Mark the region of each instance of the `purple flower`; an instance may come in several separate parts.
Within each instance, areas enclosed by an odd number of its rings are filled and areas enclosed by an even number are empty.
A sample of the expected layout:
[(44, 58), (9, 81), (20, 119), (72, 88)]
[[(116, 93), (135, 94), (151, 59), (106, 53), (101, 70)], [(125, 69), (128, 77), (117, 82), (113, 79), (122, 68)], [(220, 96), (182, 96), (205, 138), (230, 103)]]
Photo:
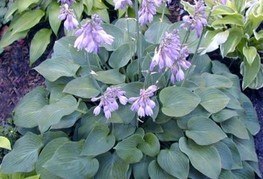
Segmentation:
[(154, 0), (154, 2), (157, 7), (161, 6), (162, 3), (165, 3), (170, 4), (172, 0)]
[(124, 9), (128, 6), (132, 6), (132, 1), (130, 0), (113, 0), (113, 2), (115, 6), (115, 10), (120, 9)]
[(183, 17), (183, 21), (184, 23), (180, 26), (186, 29), (190, 28), (191, 30), (195, 30), (198, 38), (199, 36), (200, 38), (203, 28), (203, 27), (207, 25), (207, 21), (205, 13), (205, 8), (204, 1), (202, 0), (198, 0), (200, 1), (195, 1), (195, 11), (193, 15), (188, 15)]
[(179, 38), (178, 30), (175, 30), (170, 33), (166, 32), (158, 48), (155, 49), (155, 53), (152, 59), (152, 61), (150, 65), (150, 70), (153, 71), (153, 69), (157, 66), (158, 66), (160, 71), (164, 69), (170, 69), (171, 71), (171, 79), (170, 79), (173, 84), (177, 81), (180, 81), (184, 79), (184, 73), (182, 69), (186, 70), (187, 69), (191, 66), (191, 63), (186, 60), (189, 54), (188, 51), (187, 47), (183, 47), (183, 46), (180, 41), (180, 36)]
[(112, 116), (111, 115), (112, 112), (117, 110), (118, 109), (118, 105), (117, 100), (117, 98), (122, 105), (126, 105), (128, 101), (128, 99), (123, 95), (125, 95), (125, 91), (122, 91), (120, 87), (115, 86), (109, 87), (108, 87), (102, 96), (93, 98), (90, 100), (94, 102), (100, 100), (100, 102), (98, 106), (96, 107), (95, 108), (93, 112), (96, 117), (101, 111), (102, 108), (104, 113), (104, 114), (107, 119), (108, 119)]
[(227, 0), (221, 0), (221, 3), (225, 5), (227, 2)]
[(66, 4), (70, 6), (76, 1), (74, 0), (57, 0), (63, 4)]
[(129, 102), (132, 103), (131, 109), (132, 111), (136, 111), (139, 117), (142, 117), (149, 116), (153, 115), (153, 109), (156, 105), (154, 101), (150, 99), (154, 94), (155, 91), (157, 91), (157, 86), (153, 85), (151, 85), (145, 90), (146, 89), (141, 89), (140, 92), (140, 96), (138, 97), (133, 97), (129, 98)]
[(153, 17), (156, 13), (156, 6), (154, 1), (152, 0), (142, 0), (141, 7), (138, 13), (139, 17), (139, 22), (142, 26), (143, 25), (150, 23), (153, 19)]
[(64, 23), (64, 25), (65, 29), (69, 30), (69, 31), (77, 28), (79, 24), (72, 9), (69, 9), (69, 8), (68, 4), (63, 4), (61, 7), (60, 14), (58, 18), (61, 20), (65, 20)]
[(76, 35), (78, 36), (74, 44), (74, 47), (80, 50), (81, 49), (85, 49), (87, 52), (92, 53), (97, 53), (100, 46), (104, 45), (105, 44), (111, 45), (113, 41), (114, 38), (110, 35), (105, 32), (101, 26), (102, 22), (101, 18), (96, 14), (95, 13), (92, 17), (92, 19), (84, 24), (80, 29), (76, 31)]

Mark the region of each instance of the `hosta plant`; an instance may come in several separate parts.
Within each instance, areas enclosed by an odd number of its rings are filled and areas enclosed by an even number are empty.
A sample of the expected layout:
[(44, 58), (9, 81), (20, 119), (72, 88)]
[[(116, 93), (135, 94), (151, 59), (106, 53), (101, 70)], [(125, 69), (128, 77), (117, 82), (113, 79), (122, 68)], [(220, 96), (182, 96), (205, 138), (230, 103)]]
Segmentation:
[[(196, 40), (202, 36), (202, 29), (207, 23), (203, 1), (196, 1), (195, 9), (196, 13), (185, 17), (183, 23), (171, 23), (164, 20), (163, 16), (159, 19), (152, 18), (163, 1), (153, 1), (143, 0), (138, 10), (138, 0), (132, 4), (128, 1), (123, 1), (117, 8), (135, 7), (136, 19), (127, 17), (118, 19), (112, 24), (103, 24), (100, 17), (96, 14), (77, 25), (73, 36), (66, 36), (55, 43), (52, 57), (43, 62), (34, 69), (46, 78), (46, 87), (37, 87), (23, 98), (16, 107), (14, 111), (14, 122), (22, 136), (14, 145), (12, 150), (4, 158), (1, 165), (2, 178), (15, 174), (37, 178), (49, 179), (72, 178), (110, 178), (114, 179), (133, 178), (151, 178), (155, 179), (166, 178), (255, 178), (256, 175), (261, 176), (258, 166), (258, 160), (255, 150), (253, 136), (258, 132), (260, 127), (258, 123), (256, 113), (250, 101), (241, 91), (238, 77), (230, 73), (226, 66), (217, 61), (211, 61), (207, 55), (200, 55), (194, 53), (200, 44), (194, 45)], [(74, 27), (74, 21), (70, 21), (68, 27)]]
[(219, 48), (221, 53), (222, 57), (227, 57), (231, 59), (240, 59), (240, 72), (243, 76), (242, 87), (243, 89), (247, 88), (260, 89), (263, 85), (263, 72), (262, 59), (263, 45), (262, 47), (263, 39), (263, 32), (262, 28), (263, 16), (263, 0), (227, 0), (224, 5), (215, 1), (207, 0), (209, 5), (212, 9), (210, 16), (209, 27), (205, 35), (206, 41), (203, 42), (207, 45), (204, 49), (203, 53), (212, 51)]

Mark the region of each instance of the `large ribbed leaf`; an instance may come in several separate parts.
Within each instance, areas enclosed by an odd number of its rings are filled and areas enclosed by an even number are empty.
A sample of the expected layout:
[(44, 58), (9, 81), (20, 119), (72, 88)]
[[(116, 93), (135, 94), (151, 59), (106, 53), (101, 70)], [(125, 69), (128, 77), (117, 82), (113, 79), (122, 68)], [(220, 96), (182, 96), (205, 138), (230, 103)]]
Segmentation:
[[(47, 12), (48, 13), (49, 23), (51, 27), (53, 32), (57, 35), (57, 33), (59, 29), (61, 22), (61, 21), (58, 17), (60, 13), (60, 7), (58, 3), (57, 2), (53, 2), (49, 4)], [(77, 4), (76, 2), (75, 4)]]
[(115, 139), (114, 135), (108, 133), (110, 132), (110, 131), (108, 127), (103, 125), (98, 125), (100, 126), (96, 126), (89, 134), (85, 141), (81, 155), (90, 156), (96, 156), (100, 154), (104, 153), (108, 151), (113, 147), (115, 143)]
[(174, 177), (170, 175), (162, 169), (159, 165), (156, 160), (153, 160), (149, 165), (148, 169), (148, 173), (151, 179), (174, 179)]
[(171, 147), (172, 148), (168, 149), (161, 150), (157, 158), (158, 163), (163, 170), (164, 170), (169, 174), (175, 177), (180, 178), (187, 178), (189, 173), (189, 160), (187, 156), (183, 153), (181, 151), (179, 148), (179, 147), (178, 143), (174, 143)]
[(222, 122), (221, 125), (222, 129), (227, 133), (233, 134), (235, 136), (242, 139), (249, 139), (249, 135), (245, 125), (241, 119), (237, 117), (232, 117), (232, 118), (227, 120), (227, 121)]
[(228, 88), (232, 87), (233, 83), (230, 79), (224, 76), (220, 75), (205, 73), (204, 72), (201, 76), (205, 81), (206, 87), (216, 88), (220, 89), (221, 88)]
[(160, 21), (156, 22), (150, 25), (146, 32), (145, 33), (145, 37), (146, 41), (151, 43), (154, 44), (159, 44), (162, 38), (163, 34), (167, 31), (170, 26), (170, 24), (163, 22)]
[(77, 78), (69, 82), (65, 87), (63, 91), (63, 92), (68, 93), (73, 95), (78, 96), (82, 98), (87, 98), (96, 97), (100, 92), (96, 87), (93, 81), (90, 77), (79, 77), (81, 78)]
[(99, 179), (108, 178), (106, 179), (128, 178), (128, 174), (129, 164), (124, 161), (115, 153), (111, 154), (112, 153), (107, 153), (99, 157), (98, 158), (100, 164), (99, 169), (96, 175), (95, 174), (95, 179)]
[(208, 177), (213, 178), (218, 178), (219, 175), (221, 171), (221, 161), (220, 156), (218, 152), (215, 147), (211, 145), (209, 146), (200, 146), (196, 144), (192, 141), (188, 140), (184, 137), (182, 137), (179, 141), (179, 146), (181, 151), (187, 155), (190, 161), (194, 168), (195, 168), (202, 173)]
[(63, 137), (61, 137), (53, 140), (47, 144), (41, 152), (39, 156), (39, 158), (36, 164), (36, 172), (41, 175), (41, 178), (46, 178), (59, 179), (61, 178), (53, 174), (43, 167), (43, 166), (53, 155), (57, 149), (65, 143), (70, 141), (67, 138)]
[(146, 133), (143, 139), (144, 139), (144, 142), (140, 144), (139, 144), (138, 148), (145, 154), (152, 157), (156, 156), (159, 153), (160, 149), (160, 144), (158, 138), (152, 133)]
[(212, 113), (216, 113), (220, 111), (226, 107), (230, 100), (224, 93), (217, 89), (213, 88), (199, 88), (195, 90), (195, 93), (198, 94), (201, 99), (201, 103), (200, 103), (208, 112)]
[(217, 142), (227, 137), (226, 135), (216, 123), (211, 120), (207, 118), (201, 117), (192, 117), (188, 122), (188, 130), (185, 131), (186, 136), (190, 138), (200, 145), (209, 145)]
[(17, 126), (21, 127), (30, 128), (36, 127), (38, 124), (38, 117), (40, 114), (40, 109), (44, 107), (44, 106), (48, 104), (47, 96), (48, 94), (46, 90), (42, 87), (37, 87), (22, 98), (23, 99), (19, 102), (14, 111), (15, 113), (14, 118), (14, 122)]
[(65, 143), (57, 149), (55, 153), (51, 158), (51, 159), (46, 162), (43, 167), (45, 168), (54, 175), (56, 175), (62, 178), (75, 178), (82, 179), (91, 178), (95, 175), (98, 170), (99, 166), (99, 163), (97, 159), (91, 158), (85, 156), (81, 156), (80, 154), (83, 146), (82, 142), (69, 142)]
[(232, 155), (232, 153), (230, 149), (227, 145), (228, 144), (226, 144), (222, 142), (219, 142), (215, 144), (214, 145), (219, 153), (221, 160), (222, 168), (224, 169), (231, 170), (234, 162)]
[(162, 107), (162, 111), (165, 115), (175, 117), (180, 117), (188, 114), (195, 109), (200, 102), (201, 101), (199, 97), (186, 88), (180, 87), (166, 87), (168, 88), (164, 88), (160, 93), (160, 100), (163, 105)]
[(25, 135), (17, 140), (14, 146), (12, 151), (6, 155), (5, 156), (2, 162), (1, 167), (1, 172), (6, 173), (28, 172), (34, 171), (35, 167), (35, 163), (37, 162), (39, 152), (43, 145), (41, 137), (32, 133), (28, 133)]
[(219, 112), (212, 115), (212, 119), (216, 122), (222, 122), (227, 120), (233, 117), (239, 116), (238, 115), (238, 113), (236, 111), (228, 109), (224, 109), (220, 111)]
[(80, 67), (79, 65), (75, 63), (71, 60), (59, 57), (57, 58), (47, 59), (38, 66), (34, 68), (37, 71), (48, 80), (52, 82), (56, 81), (59, 78), (64, 76), (69, 77), (74, 77), (77, 71)]
[(95, 73), (97, 74), (94, 74), (94, 76), (97, 80), (102, 82), (106, 84), (120, 84), (125, 82), (125, 77), (124, 75), (120, 73), (118, 69), (110, 69), (112, 70), (103, 71), (99, 71)]

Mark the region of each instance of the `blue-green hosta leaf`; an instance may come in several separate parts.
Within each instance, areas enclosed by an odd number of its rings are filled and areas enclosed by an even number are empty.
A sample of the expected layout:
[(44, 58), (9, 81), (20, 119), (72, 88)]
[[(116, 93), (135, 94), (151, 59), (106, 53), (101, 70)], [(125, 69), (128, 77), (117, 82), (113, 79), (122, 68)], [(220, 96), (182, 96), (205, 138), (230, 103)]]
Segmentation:
[(6, 149), (11, 150), (11, 144), (9, 140), (7, 140), (9, 139), (3, 136), (0, 136), (0, 148), (2, 148)]
[(232, 162), (232, 167), (233, 171), (235, 169), (239, 169), (243, 168), (240, 154), (237, 148), (237, 146), (233, 141), (233, 140), (229, 138), (224, 138), (226, 139), (222, 140), (222, 143), (226, 144), (229, 149), (230, 149), (232, 156), (233, 164)]
[(235, 138), (234, 141), (240, 154), (242, 161), (251, 161), (258, 162), (258, 160), (257, 155), (255, 151), (255, 147), (254, 143), (253, 138), (254, 137), (250, 136), (250, 139), (241, 139)]
[(174, 143), (171, 147), (172, 148), (168, 149), (161, 150), (157, 158), (157, 159), (159, 166), (169, 174), (175, 177), (180, 178), (187, 178), (189, 173), (189, 160), (187, 156), (179, 149), (179, 147), (178, 143)]
[(227, 88), (231, 88), (233, 84), (233, 82), (228, 78), (224, 76), (220, 75), (212, 74), (208, 73), (204, 73), (200, 76), (205, 80), (206, 87), (216, 88), (218, 89)]
[(238, 115), (238, 113), (234, 110), (228, 109), (224, 109), (220, 111), (219, 112), (212, 115), (212, 119), (216, 122), (223, 122), (233, 117), (239, 116)]
[(132, 169), (133, 174), (134, 178), (141, 178), (141, 179), (145, 178), (149, 178), (148, 168), (149, 164), (150, 163), (152, 159), (150, 157), (144, 156), (142, 160), (140, 162), (133, 164)]
[(113, 51), (117, 49), (122, 45), (125, 43), (124, 35), (124, 31), (121, 29), (111, 24), (103, 24), (102, 26), (106, 33), (114, 37), (114, 40), (112, 44), (111, 45), (107, 45), (107, 44), (103, 46), (109, 51)]
[(72, 113), (77, 109), (78, 105), (77, 101), (76, 100), (73, 96), (69, 95), (67, 95), (57, 102), (43, 107), (38, 114), (39, 114), (38, 119), (39, 130), (43, 133), (48, 130), (49, 127), (53, 125), (58, 123), (61, 119), (63, 117)]
[(262, 177), (262, 175), (260, 170), (259, 167), (260, 164), (258, 162), (254, 162), (248, 161), (244, 163), (247, 163), (247, 166), (253, 170), (261, 179)]
[(151, 179), (174, 179), (174, 177), (170, 175), (162, 169), (159, 165), (156, 160), (154, 160), (149, 164), (148, 169), (148, 173)]
[(242, 88), (245, 89), (254, 81), (257, 76), (258, 72), (259, 72), (261, 67), (261, 63), (260, 56), (257, 54), (255, 59), (254, 60), (252, 64), (248, 64), (247, 60), (246, 62), (245, 60), (241, 65), (241, 73), (243, 76)]
[(161, 102), (163, 105), (161, 110), (165, 115), (175, 117), (180, 117), (188, 114), (196, 108), (200, 102), (201, 101), (199, 97), (186, 88), (180, 87), (168, 87), (161, 90), (160, 95), (159, 97)]
[(158, 138), (152, 133), (146, 133), (143, 138), (144, 142), (138, 145), (138, 149), (139, 149), (145, 154), (152, 157), (156, 156), (159, 153), (160, 149), (160, 144)]
[(34, 36), (31, 42), (30, 49), (30, 63), (31, 65), (43, 54), (47, 47), (50, 42), (51, 33), (52, 33), (50, 29), (44, 28), (40, 30), (34, 35)]
[(43, 145), (42, 140), (43, 139), (39, 136), (29, 132), (25, 135), (19, 139), (18, 139), (14, 145), (13, 150), (4, 157), (1, 166), (1, 172), (6, 173), (29, 172), (30, 172), (34, 170), (35, 169), (35, 165), (38, 159), (38, 155)]
[(119, 68), (123, 67), (128, 64), (128, 63), (132, 58), (133, 57), (136, 50), (135, 47), (135, 43), (126, 43), (122, 45), (117, 49), (117, 50), (112, 53), (109, 59), (109, 63), (111, 67), (115, 68)]
[(101, 126), (97, 126), (91, 131), (86, 139), (82, 150), (81, 155), (88, 156), (96, 156), (100, 154), (104, 153), (108, 151), (114, 146), (115, 142), (115, 136), (111, 134), (109, 134), (110, 132), (109, 128), (107, 126), (99, 125)]
[(125, 75), (121, 74), (118, 69), (110, 69), (112, 70), (103, 71), (99, 71), (95, 73), (97, 74), (94, 74), (95, 79), (97, 79), (97, 80), (102, 82), (106, 84), (120, 84), (125, 82)]
[(221, 142), (219, 142), (215, 144), (214, 145), (219, 153), (221, 160), (222, 168), (227, 170), (231, 170), (234, 162), (232, 155), (232, 153), (228, 146), (224, 143), (220, 141)]
[(48, 102), (47, 98), (48, 92), (42, 87), (37, 87), (22, 98), (22, 99), (18, 104), (14, 110), (15, 113), (14, 118), (14, 122), (17, 126), (21, 127), (30, 128), (36, 127), (38, 124), (38, 117), (40, 114), (40, 109), (49, 103)]
[(135, 116), (135, 112), (131, 111), (130, 106), (131, 108), (131, 106), (127, 104), (125, 105), (120, 105), (118, 109), (118, 110), (113, 112), (111, 118), (107, 120), (107, 122), (112, 123), (121, 123), (128, 124), (132, 122), (134, 120)]
[(192, 117), (188, 122), (188, 130), (185, 131), (186, 136), (190, 138), (200, 145), (209, 145), (217, 142), (227, 137), (226, 135), (216, 123), (211, 120), (207, 118), (201, 117)]
[(111, 179), (124, 178), (128, 178), (128, 176), (129, 164), (124, 161), (115, 153), (111, 154), (112, 153), (107, 153), (103, 155), (98, 157), (99, 162), (100, 164), (99, 169), (96, 175), (95, 174), (95, 179), (100, 179), (104, 178)]
[(145, 40), (150, 43), (154, 44), (158, 44), (160, 43), (163, 36), (165, 32), (169, 29), (170, 26), (171, 25), (165, 22), (157, 21), (159, 22), (156, 22), (150, 25), (146, 32), (145, 33)]
[(160, 141), (177, 141), (184, 135), (183, 130), (180, 129), (177, 124), (176, 121), (172, 120), (169, 120), (168, 122), (161, 125), (161, 127), (163, 131), (164, 132), (160, 132), (156, 133), (156, 134)]
[(52, 82), (56, 81), (59, 78), (64, 76), (67, 77), (74, 77), (77, 71), (80, 67), (79, 65), (75, 63), (71, 60), (59, 57), (58, 58), (54, 58), (48, 59), (43, 62), (38, 66), (34, 68), (34, 69), (48, 80)]
[(242, 179), (255, 178), (255, 173), (249, 166), (246, 162), (243, 162), (243, 167), (242, 169), (234, 170), (232, 172), (235, 176), (235, 178)]
[(138, 134), (135, 134), (131, 136), (118, 143), (114, 148), (116, 151), (117, 155), (125, 161), (125, 162), (130, 163), (136, 163), (140, 161), (142, 159), (143, 155), (142, 151), (137, 148), (139, 144), (143, 143), (143, 138), (142, 136)]
[(136, 130), (136, 126), (130, 123), (131, 124), (114, 124), (114, 130), (112, 130), (112, 132), (116, 139), (118, 141), (122, 140), (131, 135), (134, 134), (135, 130)]
[(201, 103), (200, 103), (208, 112), (212, 113), (216, 113), (220, 111), (226, 107), (230, 100), (224, 93), (217, 89), (213, 88), (199, 88), (195, 90), (195, 92), (201, 99)]
[[(51, 2), (48, 7), (47, 13), (48, 15), (49, 23), (53, 32), (57, 35), (59, 28), (61, 24), (61, 20), (58, 17), (60, 13), (60, 7), (58, 3), (59, 2)], [(73, 3), (76, 4), (80, 4), (78, 3)]]
[(232, 134), (237, 137), (243, 139), (249, 139), (249, 135), (245, 125), (241, 119), (237, 117), (233, 117), (221, 123), (221, 126), (225, 133), (229, 133)]
[(90, 158), (85, 156), (81, 156), (81, 151), (83, 146), (83, 142), (66, 142), (56, 150), (54, 154), (43, 166), (46, 169), (53, 174), (62, 178), (75, 178), (82, 179), (91, 178), (95, 175), (99, 168), (99, 164), (98, 160), (94, 158)]
[(137, 32), (136, 29), (136, 19), (134, 18), (121, 18), (117, 20), (114, 25), (121, 29), (128, 29), (129, 34), (130, 33), (134, 36), (135, 36)]
[(221, 161), (220, 156), (218, 152), (215, 147), (211, 145), (209, 146), (200, 146), (196, 144), (192, 141), (188, 139), (188, 140), (184, 137), (182, 137), (179, 141), (179, 147), (181, 151), (187, 155), (193, 167), (197, 169), (198, 171), (211, 178), (218, 178), (221, 171)]
[(42, 178), (48, 178), (57, 179), (61, 179), (61, 178), (53, 174), (43, 167), (44, 164), (49, 160), (50, 160), (53, 155), (58, 148), (67, 142), (69, 142), (69, 139), (65, 137), (61, 137), (53, 140), (46, 145), (41, 152), (39, 156), (39, 158), (36, 164), (36, 172), (41, 175)]
[(75, 95), (82, 98), (89, 98), (96, 97), (100, 92), (96, 87), (96, 86), (91, 78), (92, 77), (86, 76), (88, 77), (80, 77), (73, 80), (68, 83), (65, 87), (63, 91), (64, 93), (68, 93), (74, 95)]
[(249, 65), (253, 65), (252, 64), (256, 57), (258, 53), (257, 54), (257, 50), (254, 46), (246, 47), (247, 46), (243, 47), (243, 53), (245, 57), (245, 58)]
[(229, 170), (222, 170), (222, 172), (220, 174), (219, 179), (227, 179), (225, 178), (230, 179), (235, 179), (236, 178), (234, 174)]

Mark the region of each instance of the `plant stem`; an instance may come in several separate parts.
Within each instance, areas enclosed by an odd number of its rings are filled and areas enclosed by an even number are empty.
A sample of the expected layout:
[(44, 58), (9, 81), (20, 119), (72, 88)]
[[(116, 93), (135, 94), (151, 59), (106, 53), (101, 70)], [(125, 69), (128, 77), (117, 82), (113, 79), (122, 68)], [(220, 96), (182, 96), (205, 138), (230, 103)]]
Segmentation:
[(142, 48), (140, 33), (139, 19), (138, 10), (139, 12), (138, 8), (139, 4), (138, 0), (135, 0), (135, 5), (134, 3), (135, 8), (134, 6), (136, 17), (136, 23), (137, 39), (137, 57), (139, 61), (138, 66), (139, 81), (141, 78), (141, 68), (140, 64), (141, 65), (140, 61), (142, 57)]
[(166, 6), (166, 4), (163, 5), (162, 13), (161, 17), (160, 22), (163, 22), (165, 12)]

